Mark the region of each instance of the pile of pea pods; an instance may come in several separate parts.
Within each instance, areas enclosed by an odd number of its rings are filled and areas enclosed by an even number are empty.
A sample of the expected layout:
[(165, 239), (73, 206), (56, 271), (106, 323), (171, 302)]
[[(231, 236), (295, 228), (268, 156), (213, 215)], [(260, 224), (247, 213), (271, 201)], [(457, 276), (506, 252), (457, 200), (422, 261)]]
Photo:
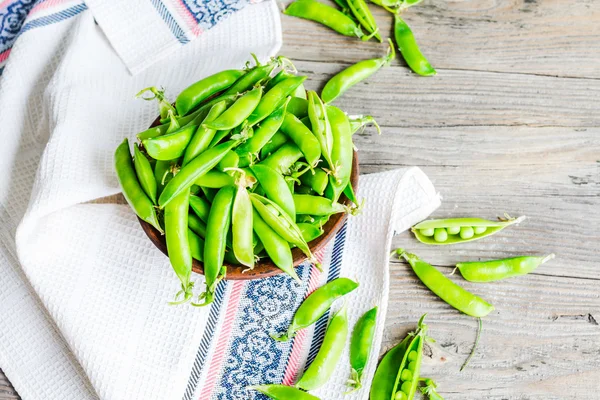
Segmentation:
[[(169, 259), (182, 287), (172, 304), (188, 302), (197, 306), (211, 304), (217, 283), (227, 275), (225, 264), (237, 264), (252, 269), (259, 258), (267, 257), (279, 268), (297, 280), (290, 248), (298, 247), (310, 261), (315, 260), (307, 243), (324, 234), (323, 225), (335, 213), (355, 213), (358, 208), (350, 180), (354, 153), (352, 134), (366, 124), (374, 122), (371, 117), (350, 118), (338, 108), (327, 104), (314, 92), (303, 89), (304, 76), (297, 76), (291, 62), (282, 56), (238, 70), (225, 70), (196, 82), (181, 92), (173, 105), (165, 99), (164, 91), (151, 87), (137, 94), (145, 99), (158, 101), (162, 124), (139, 133), (132, 158), (127, 138), (118, 147), (115, 154), (115, 167), (125, 198), (139, 217), (165, 234)], [(203, 262), (206, 287), (194, 302), (191, 278), (192, 258)], [(343, 193), (355, 204), (350, 206), (338, 202)]]
[[(357, 37), (365, 41), (375, 37), (381, 43), (382, 39), (377, 24), (365, 0), (335, 0), (338, 8), (331, 7), (316, 0), (296, 0), (285, 9), (284, 14), (314, 21), (322, 24), (343, 35), (351, 37)], [(411, 70), (421, 76), (434, 76), (436, 72), (419, 48), (413, 33), (403, 17), (405, 11), (421, 2), (423, 0), (370, 0), (375, 4), (390, 12), (394, 17), (394, 39), (400, 53)], [(372, 64), (374, 60), (364, 60), (350, 67), (356, 70), (364, 69), (365, 63)], [(395, 52), (391, 52), (388, 58), (379, 67), (390, 62), (395, 56)], [(360, 79), (365, 79), (375, 71), (368, 73), (363, 73)], [(325, 93), (322, 98), (327, 102)], [(389, 44), (393, 47), (391, 39)]]

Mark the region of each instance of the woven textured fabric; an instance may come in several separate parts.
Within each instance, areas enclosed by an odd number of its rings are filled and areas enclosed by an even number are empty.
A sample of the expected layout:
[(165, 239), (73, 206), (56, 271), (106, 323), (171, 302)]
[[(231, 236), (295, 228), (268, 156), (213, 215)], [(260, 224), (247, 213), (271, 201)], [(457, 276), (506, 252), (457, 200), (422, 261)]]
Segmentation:
[[(172, 95), (187, 84), (224, 68), (240, 68), (254, 51), (261, 60), (275, 54), (281, 44), (279, 11), (273, 2), (263, 2), (239, 11), (173, 54), (132, 77), (88, 8), (69, 17), (30, 29), (17, 39), (0, 82), (0, 123), (3, 141), (0, 151), (0, 167), (5, 173), (0, 183), (0, 365), (24, 399), (265, 399), (245, 389), (248, 384), (282, 382), (292, 385), (317, 353), (331, 313), (327, 313), (314, 327), (301, 331), (290, 343), (276, 343), (268, 335), (285, 329), (301, 301), (322, 283), (343, 275), (359, 281), (361, 286), (347, 297), (351, 325), (366, 310), (377, 304), (380, 309), (374, 353), (364, 377), (366, 386), (372, 377), (383, 331), (388, 291), (388, 250), (393, 234), (426, 217), (440, 202), (428, 178), (416, 167), (360, 177), (359, 197), (365, 197), (367, 205), (362, 215), (352, 218), (325, 250), (317, 255), (323, 262), (323, 273), (306, 264), (298, 269), (303, 282), (299, 285), (283, 275), (252, 282), (223, 282), (218, 286), (216, 301), (207, 309), (166, 305), (179, 286), (166, 257), (155, 248), (145, 236), (130, 208), (124, 205), (88, 203), (120, 191), (113, 168), (113, 151), (125, 136), (131, 139), (155, 117), (156, 105), (133, 98), (139, 88), (163, 84)], [(314, 393), (325, 399), (341, 399), (348, 370), (345, 354), (328, 385)], [(201, 275), (194, 275), (198, 288), (204, 283)], [(351, 398), (368, 398), (365, 389)]]

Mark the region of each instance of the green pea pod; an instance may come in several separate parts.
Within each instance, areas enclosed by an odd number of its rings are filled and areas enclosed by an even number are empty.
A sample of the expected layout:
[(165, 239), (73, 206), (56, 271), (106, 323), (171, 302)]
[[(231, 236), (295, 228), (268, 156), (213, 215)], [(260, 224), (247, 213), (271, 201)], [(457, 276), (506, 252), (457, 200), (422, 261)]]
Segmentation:
[[(314, 171), (310, 171), (300, 176), (300, 180), (302, 184), (309, 187), (316, 193), (322, 196), (326, 189), (329, 182), (329, 176), (326, 172), (321, 169), (315, 169)], [(298, 190), (297, 193), (301, 193)]]
[(153, 203), (156, 204), (157, 198), (157, 185), (151, 165), (148, 159), (139, 149), (138, 145), (134, 145), (134, 164), (137, 177), (143, 190)]
[(513, 277), (527, 274), (533, 271), (542, 264), (554, 258), (555, 254), (550, 254), (544, 257), (525, 256), (486, 261), (466, 262), (455, 264), (465, 280), (472, 282), (491, 282)]
[(296, 210), (296, 214), (308, 214), (318, 216), (322, 216), (334, 214), (347, 211), (347, 208), (341, 204), (333, 202), (329, 199), (318, 196), (299, 194), (294, 194), (293, 196)]
[(428, 378), (420, 378), (420, 381), (424, 381), (426, 386), (424, 387), (419, 387), (420, 390), (425, 397), (430, 400), (444, 400), (444, 399), (436, 390), (437, 386), (434, 381)]
[(353, 188), (351, 182), (349, 182), (345, 189), (343, 193), (345, 194), (348, 199), (356, 205), (358, 205), (359, 204), (358, 199), (357, 199)]
[(250, 196), (254, 208), (265, 222), (280, 236), (285, 240), (295, 245), (305, 253), (311, 262), (316, 263), (307, 243), (304, 239), (300, 230), (297, 226), (293, 219), (288, 216), (285, 211), (273, 202), (266, 198), (252, 193)]
[(287, 106), (290, 100), (288, 100), (280, 108), (276, 110), (260, 124), (258, 128), (254, 130), (253, 135), (244, 143), (235, 150), (240, 157), (240, 166), (245, 167), (252, 164), (260, 151), (273, 137), (281, 126), (283, 122)]
[[(263, 147), (260, 152), (260, 159), (265, 159), (275, 152), (285, 144), (288, 142), (288, 137), (280, 131), (277, 131), (271, 138)], [(300, 156), (301, 158), (301, 151)]]
[(332, 174), (330, 176), (330, 180), (332, 192), (328, 197), (334, 201), (337, 202), (344, 189), (349, 184), (352, 170), (352, 163), (354, 152), (354, 146), (352, 140), (352, 133), (348, 118), (345, 113), (338, 108), (333, 106), (327, 106), (328, 117), (330, 122), (333, 140), (332, 147), (331, 158), (334, 165)]
[(286, 113), (280, 129), (286, 135), (295, 143), (302, 152), (310, 165), (315, 166), (319, 161), (321, 154), (321, 150), (319, 141), (315, 136), (297, 117), (290, 113)]
[(292, 194), (287, 185), (284, 178), (280, 173), (266, 165), (259, 164), (249, 167), (265, 192), (266, 196), (283, 209), (292, 220), (295, 220), (296, 215), (294, 201)]
[(351, 389), (350, 393), (362, 387), (361, 380), (363, 371), (366, 366), (370, 356), (375, 332), (377, 312), (376, 306), (361, 316), (355, 325), (352, 334), (350, 345), (350, 353), (351, 377), (347, 382)]
[(180, 170), (165, 187), (159, 198), (159, 207), (163, 208), (167, 204), (176, 196), (183, 191), (191, 187), (197, 179), (215, 167), (227, 153), (230, 150), (239, 142), (232, 140), (219, 145), (204, 152), (196, 157)]
[(278, 63), (276, 62), (270, 62), (264, 65), (258, 65), (251, 69), (243, 75), (228, 89), (224, 93), (224, 95), (234, 95), (242, 93), (250, 89), (258, 83), (258, 82), (268, 78)]
[(196, 185), (209, 188), (221, 188), (225, 186), (233, 185), (235, 182), (234, 178), (230, 175), (224, 172), (216, 170), (211, 170), (206, 173), (196, 180), (195, 183)]
[(425, 315), (423, 315), (418, 323), (418, 328), (412, 337), (408, 345), (398, 369), (394, 383), (394, 394), (390, 399), (398, 399), (396, 398), (411, 400), (414, 398), (419, 382), (423, 346), (426, 337), (427, 327), (423, 322)]
[(347, 0), (348, 7), (356, 19), (358, 20), (365, 30), (373, 36), (381, 43), (382, 39), (378, 32), (379, 29), (375, 20), (365, 1), (363, 0)]
[(248, 389), (257, 391), (267, 396), (272, 399), (277, 400), (319, 400), (319, 398), (315, 396), (294, 387), (287, 386), (278, 384), (270, 384), (268, 385), (264, 385), (252, 386), (248, 387)]
[(475, 317), (484, 317), (494, 310), (494, 307), (479, 297), (467, 291), (453, 282), (431, 265), (423, 261), (413, 254), (407, 253), (402, 249), (396, 249), (397, 254), (407, 260), (418, 278), (435, 294), (447, 303), (465, 314)]
[(200, 295), (200, 300), (204, 300), (204, 303), (196, 304), (204, 306), (210, 304), (214, 299), (214, 292), (219, 281), (223, 279), (226, 273), (223, 263), (224, 259), (227, 234), (231, 223), (231, 214), (235, 191), (235, 188), (230, 185), (219, 190), (214, 199), (209, 215), (207, 225), (207, 234), (205, 239), (204, 258), (204, 273), (206, 281), (206, 292)]
[(333, 143), (333, 139), (330, 125), (325, 107), (325, 106), (315, 91), (308, 91), (308, 114), (312, 131), (318, 140), (320, 144), (323, 157), (329, 166), (333, 169), (334, 165), (331, 159), (331, 154)]
[(182, 156), (192, 137), (197, 128), (195, 125), (187, 125), (174, 132), (170, 133), (154, 138), (146, 139), (142, 142), (147, 153), (153, 158), (157, 160), (171, 160), (176, 159)]
[(203, 238), (202, 238), (190, 229), (188, 229), (188, 240), (191, 254), (193, 258), (201, 262), (203, 261), (203, 257), (204, 247), (205, 243)]
[(353, 19), (336, 9), (320, 2), (312, 0), (299, 0), (290, 4), (284, 12), (287, 15), (310, 20), (320, 23), (345, 36), (362, 38), (364, 35), (361, 29)]
[(296, 385), (299, 388), (306, 390), (314, 390), (324, 385), (330, 378), (334, 371), (336, 366), (340, 359), (346, 344), (348, 333), (348, 321), (346, 308), (344, 305), (341, 310), (334, 315), (328, 326), (321, 346), (315, 358)]
[(390, 45), (388, 54), (384, 57), (374, 59), (364, 60), (350, 66), (337, 74), (327, 82), (321, 93), (321, 97), (325, 103), (331, 103), (338, 97), (344, 93), (350, 88), (360, 82), (368, 78), (384, 66), (389, 64), (395, 58), (395, 49), (390, 39)]
[(287, 174), (296, 161), (298, 161), (303, 155), (301, 151), (295, 144), (291, 143), (285, 143), (272, 154), (262, 161), (260, 164), (268, 166), (274, 169), (281, 174)]
[(518, 218), (512, 218), (508, 217), (497, 221), (493, 221), (477, 218), (466, 218), (427, 220), (420, 223), (412, 227), (411, 230), (417, 239), (423, 243), (433, 245), (443, 245), (461, 243), (467, 242), (483, 238), (494, 234), (508, 226), (520, 223), (525, 219), (525, 215)]
[[(204, 125), (200, 125), (195, 132), (186, 149), (185, 150), (184, 157), (182, 165), (186, 165), (195, 157), (206, 150), (209, 146), (217, 131), (209, 128)], [(200, 122), (203, 124), (212, 121), (217, 118), (225, 111), (227, 104), (224, 100), (212, 106), (205, 118)]]
[(274, 231), (261, 217), (254, 209), (253, 212), (253, 228), (262, 244), (264, 245), (265, 250), (275, 265), (294, 279), (299, 282), (301, 282), (293, 266), (293, 258), (289, 244)]
[(262, 86), (258, 86), (243, 95), (232, 105), (218, 117), (214, 120), (202, 123), (203, 125), (211, 129), (220, 130), (225, 130), (232, 129), (242, 124), (246, 120), (259, 104), (262, 94)]
[(412, 71), (422, 76), (431, 76), (436, 74), (436, 71), (421, 52), (418, 46), (411, 30), (404, 20), (400, 17), (399, 13), (395, 15), (394, 33), (397, 46), (404, 59)]
[(237, 153), (233, 150), (230, 150), (217, 165), (216, 167), (219, 171), (224, 172), (230, 169), (237, 168), (239, 167), (239, 157)]
[(307, 96), (307, 92), (305, 87), (304, 84), (300, 84), (292, 93), (291, 96), (294, 98), (298, 98), (306, 100)]
[(245, 186), (238, 186), (233, 204), (232, 213), (232, 245), (234, 254), (237, 260), (242, 264), (252, 269), (254, 266), (254, 247), (252, 241), (253, 231), (252, 204)]
[(200, 187), (206, 199), (211, 203), (214, 201), (214, 197), (215, 197), (218, 191), (218, 189), (209, 188), (205, 187)]
[(173, 269), (181, 282), (182, 288), (184, 295), (184, 301), (191, 299), (192, 282), (190, 282), (192, 267), (192, 256), (188, 238), (188, 221), (189, 195), (189, 188), (176, 196), (165, 209), (164, 216), (166, 242), (169, 259)]
[(178, 96), (175, 103), (175, 106), (179, 115), (185, 115), (203, 101), (219, 91), (229, 88), (233, 83), (245, 73), (245, 71), (239, 70), (225, 70), (207, 77), (191, 85), (182, 91)]
[(217, 131), (213, 137), (209, 145), (209, 148), (215, 147), (217, 145), (226, 137), (231, 134), (232, 130), (224, 130), (220, 131)]
[(348, 278), (337, 278), (327, 283), (310, 294), (304, 301), (297, 310), (289, 327), (286, 333), (280, 336), (271, 335), (272, 338), (279, 341), (287, 341), (294, 337), (299, 330), (309, 327), (317, 321), (330, 308), (334, 301), (356, 289), (360, 285)]
[(293, 76), (295, 77), (288, 78), (282, 81), (277, 84), (267, 92), (265, 94), (261, 99), (258, 105), (254, 110), (248, 119), (248, 124), (251, 126), (256, 124), (266, 118), (274, 111), (283, 105), (292, 92), (301, 84), (306, 80), (306, 76)]
[(204, 222), (208, 222), (208, 217), (211, 205), (204, 199), (198, 196), (191, 195), (189, 200), (190, 206), (196, 215), (201, 218)]
[(198, 217), (193, 213), (189, 213), (188, 216), (188, 227), (197, 235), (202, 238), (206, 238), (206, 224), (203, 220)]
[(116, 149), (114, 157), (114, 163), (117, 176), (119, 182), (126, 200), (138, 217), (154, 226), (158, 230), (162, 232), (162, 229), (159, 223), (154, 205), (144, 191), (137, 178), (130, 152), (128, 140), (126, 138)]
[[(301, 120), (308, 115), (308, 100), (302, 98), (296, 97), (292, 97), (289, 102), (286, 111), (294, 115)], [(302, 1), (304, 0), (299, 0)]]
[(370, 400), (392, 400), (395, 393), (395, 380), (410, 341), (412, 337), (407, 335), (404, 340), (387, 352), (382, 359), (377, 368), (372, 381), (370, 392)]

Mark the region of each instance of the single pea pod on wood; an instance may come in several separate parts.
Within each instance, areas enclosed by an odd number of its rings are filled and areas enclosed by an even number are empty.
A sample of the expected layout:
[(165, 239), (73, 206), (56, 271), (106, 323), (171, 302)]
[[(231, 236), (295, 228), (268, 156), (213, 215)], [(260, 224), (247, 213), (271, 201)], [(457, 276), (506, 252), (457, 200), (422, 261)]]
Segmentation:
[(554, 258), (555, 254), (551, 254), (542, 257), (530, 256), (526, 256), (507, 258), (498, 260), (467, 262), (457, 263), (456, 266), (465, 280), (472, 282), (491, 282), (512, 277), (528, 274), (533, 271), (542, 264)]
[(325, 4), (312, 0), (302, 0), (291, 3), (284, 12), (287, 15), (310, 20), (320, 23), (330, 28), (343, 35), (351, 37), (355, 36), (360, 38), (365, 37), (361, 29), (354, 20), (342, 12)]
[(305, 390), (314, 390), (322, 386), (327, 383), (334, 371), (336, 366), (340, 359), (346, 343), (348, 334), (348, 320), (346, 308), (344, 305), (332, 318), (328, 326), (321, 346), (315, 358), (296, 385), (298, 387)]
[(271, 384), (267, 385), (262, 385), (252, 386), (248, 387), (248, 389), (257, 391), (267, 396), (272, 399), (277, 400), (320, 400), (319, 398), (306, 392), (294, 387), (277, 384)]
[(526, 217), (511, 218), (507, 216), (507, 218), (497, 221), (493, 221), (477, 218), (436, 219), (424, 221), (412, 227), (411, 230), (419, 241), (426, 244), (435, 245), (444, 245), (468, 242), (492, 235), (508, 226), (522, 222)]
[(370, 400), (407, 400), (413, 398), (418, 384), (423, 344), (426, 337), (427, 327), (423, 322), (425, 315), (419, 319), (417, 330), (407, 335), (401, 342), (386, 353), (379, 364), (373, 378), (370, 391)]
[(397, 249), (396, 253), (408, 262), (419, 279), (435, 294), (447, 303), (465, 314), (475, 317), (484, 317), (494, 310), (494, 307), (481, 298), (467, 291), (449, 279), (435, 268), (413, 254), (405, 252), (403, 249)]
[(421, 52), (410, 28), (400, 16), (400, 15), (396, 13), (394, 29), (396, 43), (401, 54), (412, 71), (422, 76), (431, 76), (436, 74), (436, 71)]

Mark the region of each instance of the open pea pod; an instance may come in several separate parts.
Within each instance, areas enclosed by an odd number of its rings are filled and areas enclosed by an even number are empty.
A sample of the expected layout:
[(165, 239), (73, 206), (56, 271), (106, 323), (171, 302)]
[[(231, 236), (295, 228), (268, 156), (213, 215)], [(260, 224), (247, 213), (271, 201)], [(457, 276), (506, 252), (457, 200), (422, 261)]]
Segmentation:
[(477, 218), (436, 219), (424, 221), (412, 227), (411, 229), (417, 239), (423, 243), (433, 245), (444, 245), (468, 242), (489, 236), (511, 225), (518, 224), (526, 218), (525, 215), (517, 218), (508, 218), (497, 221), (493, 221)]

